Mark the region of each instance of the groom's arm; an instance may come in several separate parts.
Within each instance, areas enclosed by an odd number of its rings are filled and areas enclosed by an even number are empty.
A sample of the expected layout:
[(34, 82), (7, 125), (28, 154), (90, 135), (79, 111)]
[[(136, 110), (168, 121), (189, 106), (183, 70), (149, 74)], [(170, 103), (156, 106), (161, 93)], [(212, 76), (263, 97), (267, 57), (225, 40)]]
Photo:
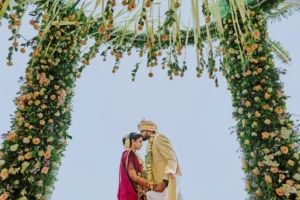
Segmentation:
[(159, 134), (156, 139), (156, 140), (155, 144), (162, 156), (166, 161), (167, 163), (165, 170), (165, 174), (164, 178), (165, 180), (169, 180), (169, 176), (172, 174), (175, 175), (177, 170), (177, 160), (176, 155), (174, 151), (168, 138), (163, 135)]

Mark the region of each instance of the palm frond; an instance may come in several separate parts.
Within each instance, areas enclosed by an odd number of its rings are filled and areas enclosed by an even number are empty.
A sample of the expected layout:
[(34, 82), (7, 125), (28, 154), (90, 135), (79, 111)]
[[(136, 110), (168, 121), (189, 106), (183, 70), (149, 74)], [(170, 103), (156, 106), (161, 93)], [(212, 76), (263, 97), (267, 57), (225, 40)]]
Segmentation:
[(273, 10), (273, 11), (268, 14), (267, 14), (266, 18), (271, 22), (279, 22), (283, 20), (281, 19), (286, 19), (291, 16), (296, 12), (299, 12), (300, 10), (300, 6), (289, 4), (283, 4), (283, 6)]
[(289, 57), (289, 52), (283, 48), (283, 47), (280, 42), (272, 40), (269, 37), (269, 40), (274, 50), (274, 52), (277, 58), (281, 60), (283, 63), (288, 64), (291, 60), (290, 55)]

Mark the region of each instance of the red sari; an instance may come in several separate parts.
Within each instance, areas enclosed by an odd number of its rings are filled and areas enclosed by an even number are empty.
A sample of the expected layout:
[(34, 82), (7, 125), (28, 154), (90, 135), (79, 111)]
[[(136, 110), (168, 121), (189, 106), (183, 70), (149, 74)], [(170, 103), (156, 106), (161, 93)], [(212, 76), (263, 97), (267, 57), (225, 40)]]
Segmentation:
[(139, 185), (131, 180), (128, 173), (128, 170), (134, 168), (138, 176), (142, 176), (143, 172), (142, 165), (141, 165), (137, 156), (132, 150), (125, 150), (122, 155), (120, 164), (119, 177), (119, 183), (118, 196), (117, 194), (118, 200), (142, 200), (144, 199), (144, 195), (140, 194), (139, 189), (143, 187)]

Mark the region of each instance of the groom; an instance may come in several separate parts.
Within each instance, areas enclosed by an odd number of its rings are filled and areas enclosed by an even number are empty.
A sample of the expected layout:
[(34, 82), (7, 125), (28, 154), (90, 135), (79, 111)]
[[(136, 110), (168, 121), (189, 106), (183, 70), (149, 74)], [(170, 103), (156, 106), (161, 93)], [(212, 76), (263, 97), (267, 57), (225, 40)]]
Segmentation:
[(181, 176), (181, 171), (179, 166), (177, 157), (173, 148), (168, 138), (162, 134), (157, 132), (157, 127), (155, 123), (148, 121), (142, 120), (138, 126), (139, 129), (144, 139), (144, 141), (150, 139), (149, 143), (152, 142), (152, 161), (151, 165), (153, 180), (157, 185), (153, 191), (147, 192), (147, 200), (177, 200), (178, 193), (176, 179), (177, 179), (176, 175)]

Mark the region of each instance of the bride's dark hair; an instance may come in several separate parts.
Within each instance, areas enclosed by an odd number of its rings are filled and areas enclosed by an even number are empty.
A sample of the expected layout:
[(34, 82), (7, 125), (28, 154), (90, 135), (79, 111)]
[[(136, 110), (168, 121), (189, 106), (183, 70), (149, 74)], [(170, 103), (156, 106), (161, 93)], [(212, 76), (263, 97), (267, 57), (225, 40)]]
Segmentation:
[(130, 142), (130, 148), (132, 144), (132, 140), (136, 141), (137, 140), (142, 137), (142, 135), (134, 132), (131, 133), (123, 138), (122, 141), (124, 147), (126, 140), (126, 138), (129, 138)]

